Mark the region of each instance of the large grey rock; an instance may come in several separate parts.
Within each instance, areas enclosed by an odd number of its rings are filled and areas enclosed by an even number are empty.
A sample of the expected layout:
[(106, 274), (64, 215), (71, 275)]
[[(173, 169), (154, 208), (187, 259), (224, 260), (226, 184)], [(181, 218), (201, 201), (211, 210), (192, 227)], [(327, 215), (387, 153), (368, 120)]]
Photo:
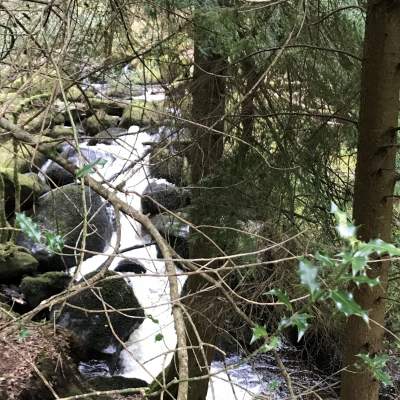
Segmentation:
[[(116, 273), (108, 271), (103, 279), (87, 289), (69, 298), (57, 320), (59, 325), (71, 331), (76, 338), (78, 344), (84, 351), (81, 359), (111, 359), (116, 361), (122, 347), (112, 331), (124, 342), (128, 339), (132, 332), (143, 322), (144, 312), (135, 296), (131, 287)], [(107, 306), (109, 321), (104, 312), (104, 307), (101, 298)], [(95, 273), (86, 275), (85, 279), (90, 279)], [(115, 311), (121, 309), (125, 310), (122, 312)], [(113, 277), (118, 277), (118, 279), (109, 279)]]
[[(47, 181), (52, 187), (57, 187), (66, 185), (74, 182), (75, 177), (54, 161), (49, 161), (41, 170)], [(80, 150), (85, 163), (89, 163), (99, 159), (104, 159), (110, 162), (114, 160), (114, 157), (107, 153), (93, 148), (88, 148), (82, 147)], [(79, 156), (75, 148), (69, 145), (64, 145), (60, 154), (68, 163), (76, 167), (80, 165)]]
[[(82, 244), (83, 221), (85, 216), (80, 185), (70, 184), (65, 186), (52, 190), (40, 198), (32, 216), (42, 229), (56, 233), (63, 237), (65, 245), (80, 248)], [(85, 195), (87, 211), (87, 223), (86, 250), (102, 253), (109, 244), (113, 231), (113, 222), (102, 198), (90, 189), (85, 187)], [(75, 259), (74, 250), (64, 247), (62, 255), (50, 254), (46, 248), (40, 244), (35, 243), (21, 233), (17, 239), (18, 244), (28, 249), (40, 262), (40, 270), (44, 272), (52, 270), (62, 270), (76, 265), (79, 258), (79, 251)], [(90, 256), (86, 253), (85, 258)]]
[(11, 243), (7, 243), (3, 244), (0, 244), (0, 283), (18, 283), (24, 276), (32, 274), (36, 272), (38, 265), (38, 261), (23, 248), (16, 246)]
[(189, 205), (191, 200), (190, 193), (188, 190), (176, 187), (176, 186), (163, 183), (158, 183), (154, 182), (149, 184), (143, 193), (141, 201), (142, 211), (145, 214), (155, 215), (164, 212), (165, 208), (170, 211), (175, 211)]
[(36, 276), (29, 276), (24, 278), (21, 283), (20, 289), (30, 307), (34, 308), (41, 303), (41, 301), (48, 299), (48, 298), (61, 292), (66, 289), (71, 279), (69, 275), (63, 272), (56, 271), (52, 271)]
[[(188, 242), (189, 234), (189, 226), (181, 221), (179, 219), (172, 215), (164, 213), (165, 214), (159, 214), (151, 218), (152, 223), (154, 224), (157, 229), (170, 245), (182, 258), (189, 258), (189, 246)], [(161, 258), (161, 253), (158, 248), (157, 256)]]
[(94, 146), (98, 144), (103, 144), (110, 145), (114, 143), (120, 136), (127, 133), (127, 129), (119, 128), (113, 127), (115, 128), (108, 128), (95, 135), (95, 136), (88, 141), (88, 145), (90, 146)]

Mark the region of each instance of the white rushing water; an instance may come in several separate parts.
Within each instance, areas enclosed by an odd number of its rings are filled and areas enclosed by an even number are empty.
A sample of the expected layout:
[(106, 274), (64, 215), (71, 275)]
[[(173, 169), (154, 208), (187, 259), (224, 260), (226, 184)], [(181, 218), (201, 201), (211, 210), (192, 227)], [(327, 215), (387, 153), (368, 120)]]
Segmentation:
[[(109, 269), (114, 269), (121, 260), (128, 258), (138, 259), (148, 271), (144, 274), (138, 274), (129, 278), (130, 283), (139, 302), (145, 311), (146, 317), (138, 329), (134, 331), (121, 354), (121, 360), (124, 376), (139, 378), (149, 382), (160, 373), (165, 366), (169, 363), (176, 345), (176, 337), (171, 310), (169, 294), (169, 287), (164, 263), (156, 259), (156, 250), (155, 245), (125, 252), (122, 257), (115, 257)], [(140, 195), (152, 180), (148, 175), (146, 164), (147, 159), (131, 168), (126, 168), (132, 161), (141, 157), (146, 150), (142, 143), (152, 141), (151, 136), (144, 132), (140, 132), (138, 127), (132, 126), (129, 130), (127, 135), (119, 138), (113, 145), (97, 144), (94, 149), (112, 154), (116, 160), (105, 165), (100, 172), (106, 180), (118, 176), (112, 183), (116, 185), (125, 181), (124, 193), (119, 192), (118, 196), (136, 209), (141, 210), (141, 202)], [(214, 362), (210, 371), (215, 374), (211, 380), (207, 399), (251, 399), (262, 390), (261, 380), (248, 364), (230, 372), (228, 376), (222, 363)], [(131, 218), (121, 215), (121, 249), (146, 243), (146, 239), (141, 232), (141, 226)], [(114, 241), (108, 250), (102, 255), (98, 255), (85, 260), (81, 267), (81, 274), (86, 274), (95, 270), (104, 262), (109, 254), (113, 252)], [(179, 280), (181, 287), (185, 280), (185, 276), (180, 276)], [(103, 179), (93, 174), (94, 179)]]

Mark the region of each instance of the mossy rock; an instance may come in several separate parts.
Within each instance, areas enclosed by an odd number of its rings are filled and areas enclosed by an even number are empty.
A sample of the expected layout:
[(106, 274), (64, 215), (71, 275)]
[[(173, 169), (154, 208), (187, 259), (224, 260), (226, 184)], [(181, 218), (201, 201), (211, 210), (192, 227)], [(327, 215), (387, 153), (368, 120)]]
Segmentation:
[(11, 243), (7, 243), (3, 244), (0, 244), (0, 283), (19, 283), (24, 276), (33, 274), (37, 271), (38, 261), (24, 249)]
[(40, 304), (44, 300), (65, 290), (72, 278), (64, 272), (52, 271), (34, 277), (30, 276), (23, 279), (20, 285), (20, 288), (28, 304), (33, 308)]
[[(35, 363), (38, 370), (59, 396), (66, 397), (80, 395), (90, 392), (90, 387), (84, 381), (80, 375), (77, 367), (70, 357), (61, 353), (58, 359), (54, 359), (54, 357), (50, 356), (43, 352), (37, 359)], [(21, 400), (53, 400), (54, 396), (42, 379), (33, 373), (26, 389), (23, 390), (19, 398)], [(94, 399), (101, 399), (95, 396)]]
[[(19, 173), (29, 172), (32, 164), (39, 168), (43, 165), (47, 158), (39, 152), (28, 146), (20, 145), (19, 144), (17, 152), (17, 168)], [(14, 168), (14, 156), (13, 145), (12, 140), (7, 140), (5, 141), (0, 141), (0, 153), (1, 167), (6, 168)], [(45, 136), (41, 136), (42, 142), (46, 142), (52, 139)]]
[(34, 109), (28, 111), (22, 112), (18, 117), (18, 124), (22, 126), (29, 131), (36, 133), (41, 131), (42, 128), (45, 132), (50, 128), (55, 125), (63, 124), (65, 120), (63, 113), (59, 112), (53, 110), (48, 113), (43, 112), (36, 116), (38, 110)]
[(151, 151), (149, 160), (150, 164), (149, 170), (152, 177), (157, 178), (162, 178), (179, 186), (186, 184), (188, 180), (189, 168), (187, 161), (184, 156), (172, 152), (170, 147), (166, 148), (162, 148), (155, 146)]
[(85, 130), (86, 134), (93, 136), (105, 129), (110, 127), (117, 126), (119, 122), (119, 117), (115, 116), (108, 115), (104, 110), (100, 110), (94, 115), (88, 118), (83, 121), (83, 126)]
[(127, 129), (126, 129), (114, 127), (112, 128), (107, 128), (106, 130), (102, 131), (89, 140), (88, 143), (89, 146), (94, 146), (98, 144), (104, 144), (109, 145), (114, 144), (116, 140), (122, 136), (127, 134), (128, 133)]
[(164, 107), (164, 101), (154, 101), (134, 100), (124, 109), (119, 127), (128, 128), (133, 125), (144, 126), (153, 125), (157, 125), (162, 124), (163, 121), (166, 120), (166, 116), (160, 113), (165, 112)]
[[(126, 389), (131, 389), (148, 387), (148, 383), (140, 379), (134, 378), (128, 378), (121, 376), (115, 376), (117, 375), (109, 377), (103, 376), (99, 376), (89, 379), (88, 383), (94, 390), (99, 391), (106, 391)], [(129, 396), (135, 393), (134, 392), (125, 394), (125, 396)]]
[[(100, 297), (107, 305), (109, 319), (115, 333), (124, 343), (133, 331), (143, 322), (144, 312), (135, 296), (133, 291), (126, 281), (116, 273), (110, 271), (106, 273), (105, 278), (119, 277), (116, 279), (104, 279), (87, 289), (69, 298), (57, 321), (60, 326), (69, 330), (75, 335), (82, 350), (81, 355), (82, 359), (105, 359), (114, 364), (110, 367), (114, 369), (117, 360), (122, 347), (114, 335), (104, 311), (104, 307)], [(95, 273), (88, 274), (85, 278), (90, 279)], [(114, 310), (124, 309), (123, 314)]]
[[(148, 185), (144, 191), (141, 200), (142, 212), (145, 214), (155, 215), (164, 212), (165, 208), (170, 211), (175, 211), (180, 209), (189, 205), (191, 201), (191, 195), (189, 191), (185, 189), (179, 188), (173, 185), (164, 184), (153, 182)], [(159, 203), (162, 207), (158, 207)]]
[[(18, 179), (20, 187), (20, 201), (22, 210), (27, 210), (31, 208), (35, 198), (44, 193), (47, 189), (46, 185), (41, 182), (36, 174), (32, 173), (22, 174), (18, 172)], [(15, 205), (14, 169), (12, 168), (8, 168), (0, 167), (0, 173), (5, 183), (5, 192), (6, 216), (13, 214)]]
[[(32, 218), (44, 229), (53, 232), (62, 236), (66, 245), (79, 248), (82, 243), (82, 232), (85, 215), (82, 198), (81, 186), (77, 184), (70, 184), (52, 190), (39, 198)], [(102, 253), (110, 242), (113, 231), (113, 225), (109, 214), (101, 197), (86, 186), (85, 191), (86, 206), (88, 212), (86, 216), (88, 222), (86, 242), (86, 250)], [(50, 254), (45, 247), (33, 242), (22, 234), (17, 237), (17, 243), (26, 248), (40, 261), (40, 270), (44, 272), (64, 269), (76, 265), (74, 249), (64, 248), (62, 255)], [(90, 255), (86, 252), (85, 259)]]
[(52, 138), (59, 139), (65, 139), (70, 138), (70, 139), (74, 137), (74, 132), (72, 127), (61, 125), (55, 125), (47, 134), (48, 136)]

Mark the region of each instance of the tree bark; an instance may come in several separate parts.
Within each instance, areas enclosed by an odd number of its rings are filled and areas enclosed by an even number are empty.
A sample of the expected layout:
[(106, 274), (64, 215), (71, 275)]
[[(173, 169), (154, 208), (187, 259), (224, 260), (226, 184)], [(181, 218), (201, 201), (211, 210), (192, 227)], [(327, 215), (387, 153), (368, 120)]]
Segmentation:
[[(390, 242), (393, 208), (393, 193), (395, 181), (395, 173), (396, 141), (399, 110), (400, 74), (400, 2), (392, 0), (370, 0), (368, 3), (361, 88), (358, 150), (355, 179), (353, 214), (355, 223), (359, 228), (357, 236), (364, 241), (379, 238)], [(382, 285), (371, 288), (365, 285), (353, 290), (355, 299), (363, 309), (368, 310), (371, 322), (369, 327), (360, 317), (352, 317), (348, 320), (345, 332), (344, 362), (347, 368), (342, 377), (341, 400), (361, 399), (366, 400), (377, 400), (379, 393), (379, 383), (365, 367), (355, 368), (354, 363), (358, 361), (357, 353), (368, 353), (371, 357), (382, 351), (383, 330), (379, 325), (384, 325), (385, 307), (385, 297), (388, 281), (389, 262), (383, 259), (379, 262), (372, 264), (369, 273), (371, 277), (380, 277)]]
[[(189, 156), (192, 183), (200, 189), (192, 189), (193, 203), (197, 194), (201, 189), (203, 179), (215, 173), (216, 167), (222, 156), (224, 141), (223, 135), (215, 131), (223, 132), (224, 128), (225, 98), (225, 80), (223, 76), (225, 72), (226, 62), (221, 55), (213, 53), (209, 46), (204, 43), (204, 34), (201, 30), (202, 24), (201, 11), (197, 11), (194, 20), (195, 30), (194, 67), (193, 80), (191, 88), (192, 98), (192, 119), (194, 123), (191, 129), (192, 148)], [(208, 375), (211, 362), (213, 358), (218, 325), (223, 321), (223, 309), (218, 306), (219, 302), (218, 297), (219, 290), (211, 285), (200, 273), (189, 276), (183, 289), (183, 298), (182, 303), (186, 309), (185, 324), (187, 334), (189, 379), (200, 378), (189, 381), (188, 400), (204, 400), (207, 394), (209, 379)], [(192, 233), (190, 251), (190, 258), (208, 258), (217, 252), (215, 247), (208, 238), (199, 233)], [(175, 355), (165, 372), (165, 384), (171, 383), (175, 379), (179, 380), (179, 363)], [(201, 210), (195, 207), (191, 213), (191, 221), (195, 226), (204, 222), (203, 217), (207, 209), (207, 204), (201, 204)], [(163, 393), (163, 400), (171, 400), (175, 398), (178, 385), (174, 384), (168, 387), (168, 392)], [(206, 266), (211, 269), (217, 263), (211, 263)], [(158, 380), (163, 381), (162, 374)]]

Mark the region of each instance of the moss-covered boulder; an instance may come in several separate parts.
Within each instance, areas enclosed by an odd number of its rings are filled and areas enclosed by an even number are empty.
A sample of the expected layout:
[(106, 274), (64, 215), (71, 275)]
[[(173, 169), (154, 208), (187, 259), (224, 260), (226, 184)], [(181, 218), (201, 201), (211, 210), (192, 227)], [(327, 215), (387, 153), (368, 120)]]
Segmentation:
[[(36, 151), (32, 148), (27, 146), (19, 145), (17, 152), (17, 166), (18, 172), (23, 173), (29, 172), (31, 169), (31, 165), (40, 167), (45, 163), (46, 159), (40, 152)], [(14, 168), (14, 156), (13, 145), (12, 140), (0, 140), (0, 152), (1, 168)], [(50, 139), (42, 135), (42, 141), (44, 142)]]
[(71, 279), (69, 275), (63, 272), (56, 271), (52, 271), (36, 276), (29, 276), (24, 278), (20, 284), (20, 288), (29, 306), (33, 308), (40, 304), (43, 301), (54, 295), (59, 293), (66, 289)]
[(167, 179), (166, 180), (179, 186), (187, 184), (189, 172), (189, 167), (186, 158), (179, 154), (175, 153), (169, 148), (154, 146), (150, 154), (150, 165), (149, 169), (151, 177)]
[[(30, 173), (24, 174), (18, 173), (18, 178), (20, 189), (20, 200), (22, 209), (26, 210), (30, 208), (34, 199), (44, 193), (48, 188), (41, 182), (36, 174)], [(5, 184), (5, 192), (6, 210), (7, 216), (13, 212), (14, 208), (15, 197), (14, 172), (13, 168), (0, 167), (0, 174), (1, 174)]]
[(7, 243), (3, 244), (0, 244), (0, 283), (19, 283), (24, 276), (32, 274), (37, 271), (38, 261), (24, 249), (11, 243)]
[[(132, 332), (143, 322), (144, 313), (130, 286), (120, 275), (110, 271), (106, 274), (104, 279), (95, 284), (91, 287), (69, 298), (67, 303), (62, 309), (57, 321), (59, 325), (69, 330), (76, 336), (78, 344), (82, 348), (81, 359), (104, 359), (112, 363), (111, 369), (115, 369), (117, 359), (122, 347), (113, 332), (123, 341), (127, 340)], [(86, 275), (89, 280), (95, 273)], [(108, 313), (109, 321), (105, 313), (105, 308)]]
[[(45, 247), (33, 242), (23, 234), (18, 235), (17, 243), (28, 249), (40, 262), (40, 271), (44, 272), (64, 269), (76, 265), (79, 255), (79, 251), (75, 258), (73, 247), (80, 248), (82, 244), (83, 228), (83, 222), (86, 217), (87, 224), (86, 250), (94, 252), (103, 252), (109, 244), (113, 231), (113, 224), (110, 215), (104, 202), (101, 197), (86, 186), (85, 195), (87, 213), (85, 213), (82, 197), (81, 186), (77, 184), (69, 184), (52, 190), (39, 198), (32, 217), (44, 229), (56, 233), (63, 237), (65, 245), (71, 246), (72, 248), (64, 247), (62, 255), (50, 254)], [(90, 255), (86, 252), (85, 259)]]
[(154, 125), (158, 125), (165, 121), (166, 119), (163, 101), (156, 101), (134, 100), (124, 109), (121, 120), (119, 126), (124, 128), (128, 128), (133, 125), (144, 126)]
[(113, 116), (109, 115), (103, 110), (99, 110), (96, 114), (91, 116), (83, 121), (83, 126), (87, 135), (93, 136), (107, 128), (114, 127), (112, 126), (117, 126), (120, 120), (118, 116)]
[(153, 182), (149, 184), (142, 194), (141, 204), (143, 213), (146, 214), (155, 215), (164, 212), (166, 209), (170, 211), (175, 211), (190, 204), (191, 197), (189, 191), (175, 186), (162, 183)]
[(127, 129), (126, 129), (115, 127), (111, 128), (108, 128), (100, 132), (88, 141), (88, 145), (90, 146), (94, 146), (98, 144), (102, 144), (111, 145), (115, 143), (120, 137), (128, 133)]
[[(140, 379), (134, 378), (128, 378), (121, 376), (115, 376), (108, 377), (104, 376), (99, 376), (92, 378), (88, 380), (88, 384), (95, 390), (100, 391), (106, 391), (126, 389), (145, 388), (148, 386), (148, 383)], [(131, 393), (126, 393), (125, 396), (129, 396), (134, 393), (134, 391)]]
[[(167, 213), (159, 214), (150, 219), (160, 233), (177, 253), (183, 258), (189, 258), (189, 245), (188, 241), (189, 235), (189, 226), (183, 222), (175, 216)], [(185, 220), (188, 216), (182, 213), (182, 216)], [(161, 253), (158, 249), (158, 257), (161, 257)]]
[(68, 126), (60, 125), (56, 125), (49, 131), (47, 135), (52, 138), (59, 139), (70, 139), (74, 137), (74, 132), (72, 127)]

